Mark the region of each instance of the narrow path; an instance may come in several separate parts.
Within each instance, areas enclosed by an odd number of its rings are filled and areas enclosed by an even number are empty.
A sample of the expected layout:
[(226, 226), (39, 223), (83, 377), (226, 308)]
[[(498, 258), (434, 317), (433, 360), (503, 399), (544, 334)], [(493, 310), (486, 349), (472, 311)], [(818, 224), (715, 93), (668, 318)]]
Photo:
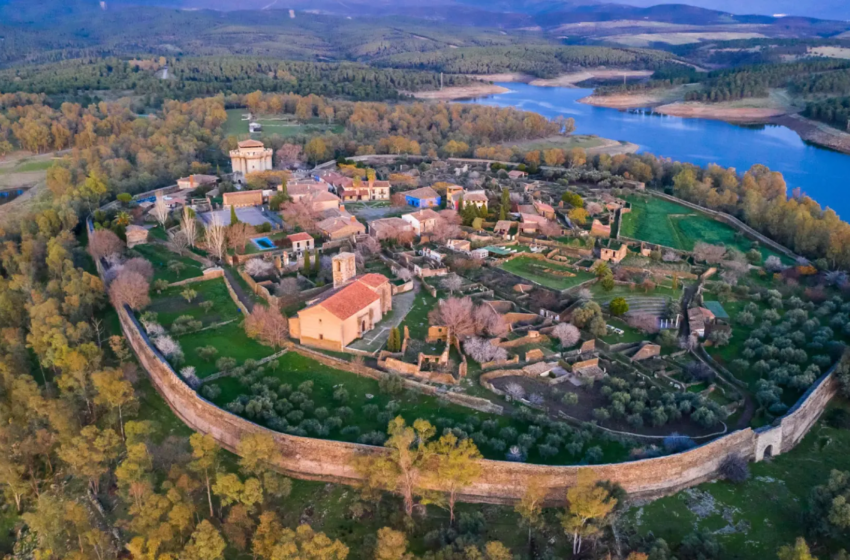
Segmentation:
[(251, 312), (253, 311), (254, 301), (247, 293), (228, 268), (222, 267), (224, 273), (237, 296), (242, 304)]

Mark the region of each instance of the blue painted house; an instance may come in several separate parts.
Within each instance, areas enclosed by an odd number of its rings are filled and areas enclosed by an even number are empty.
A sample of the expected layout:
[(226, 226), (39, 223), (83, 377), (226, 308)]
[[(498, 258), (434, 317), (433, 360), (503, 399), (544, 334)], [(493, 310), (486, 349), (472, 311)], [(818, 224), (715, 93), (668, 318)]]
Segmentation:
[(424, 187), (404, 193), (408, 205), (418, 208), (422, 208), (439, 207), (441, 202), (441, 197), (432, 187)]

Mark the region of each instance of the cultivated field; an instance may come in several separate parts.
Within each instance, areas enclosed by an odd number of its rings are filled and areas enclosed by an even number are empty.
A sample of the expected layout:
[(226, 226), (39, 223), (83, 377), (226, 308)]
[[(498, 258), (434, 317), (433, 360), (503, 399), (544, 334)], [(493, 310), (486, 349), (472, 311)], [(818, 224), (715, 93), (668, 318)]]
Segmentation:
[(305, 134), (321, 133), (329, 131), (335, 133), (343, 132), (344, 127), (337, 125), (331, 125), (317, 119), (309, 124), (301, 124), (291, 119), (278, 116), (270, 116), (258, 117), (252, 121), (243, 120), (243, 115), (247, 114), (247, 109), (227, 109), (228, 118), (223, 127), (225, 134), (238, 136), (249, 134), (249, 122), (257, 122), (263, 126), (262, 134), (269, 136), (274, 135), (285, 137), (290, 137)]

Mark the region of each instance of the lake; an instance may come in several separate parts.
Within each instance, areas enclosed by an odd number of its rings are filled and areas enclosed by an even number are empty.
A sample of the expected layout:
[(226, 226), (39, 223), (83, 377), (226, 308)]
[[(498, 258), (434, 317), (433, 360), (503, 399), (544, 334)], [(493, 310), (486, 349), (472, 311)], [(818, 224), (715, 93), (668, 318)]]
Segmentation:
[(805, 143), (795, 132), (783, 126), (768, 125), (742, 126), (713, 120), (691, 119), (661, 115), (642, 110), (624, 111), (581, 104), (578, 100), (591, 94), (593, 90), (534, 86), (520, 83), (499, 83), (512, 91), (470, 101), (475, 103), (534, 111), (550, 118), (560, 115), (576, 119), (576, 133), (589, 134), (638, 144), (641, 151), (703, 166), (714, 163), (743, 172), (755, 164), (762, 164), (783, 174), (790, 190), (798, 187), (823, 206), (828, 206), (844, 217), (850, 216), (850, 196), (843, 191), (850, 175), (850, 156)]

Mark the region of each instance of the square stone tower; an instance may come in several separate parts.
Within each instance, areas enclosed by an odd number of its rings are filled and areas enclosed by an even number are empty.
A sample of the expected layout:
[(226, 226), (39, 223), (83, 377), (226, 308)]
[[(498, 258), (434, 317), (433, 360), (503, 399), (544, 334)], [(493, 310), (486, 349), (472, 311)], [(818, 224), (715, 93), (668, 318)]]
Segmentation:
[(355, 254), (347, 252), (340, 252), (332, 258), (332, 265), (334, 289), (345, 284), (356, 276), (356, 271)]

